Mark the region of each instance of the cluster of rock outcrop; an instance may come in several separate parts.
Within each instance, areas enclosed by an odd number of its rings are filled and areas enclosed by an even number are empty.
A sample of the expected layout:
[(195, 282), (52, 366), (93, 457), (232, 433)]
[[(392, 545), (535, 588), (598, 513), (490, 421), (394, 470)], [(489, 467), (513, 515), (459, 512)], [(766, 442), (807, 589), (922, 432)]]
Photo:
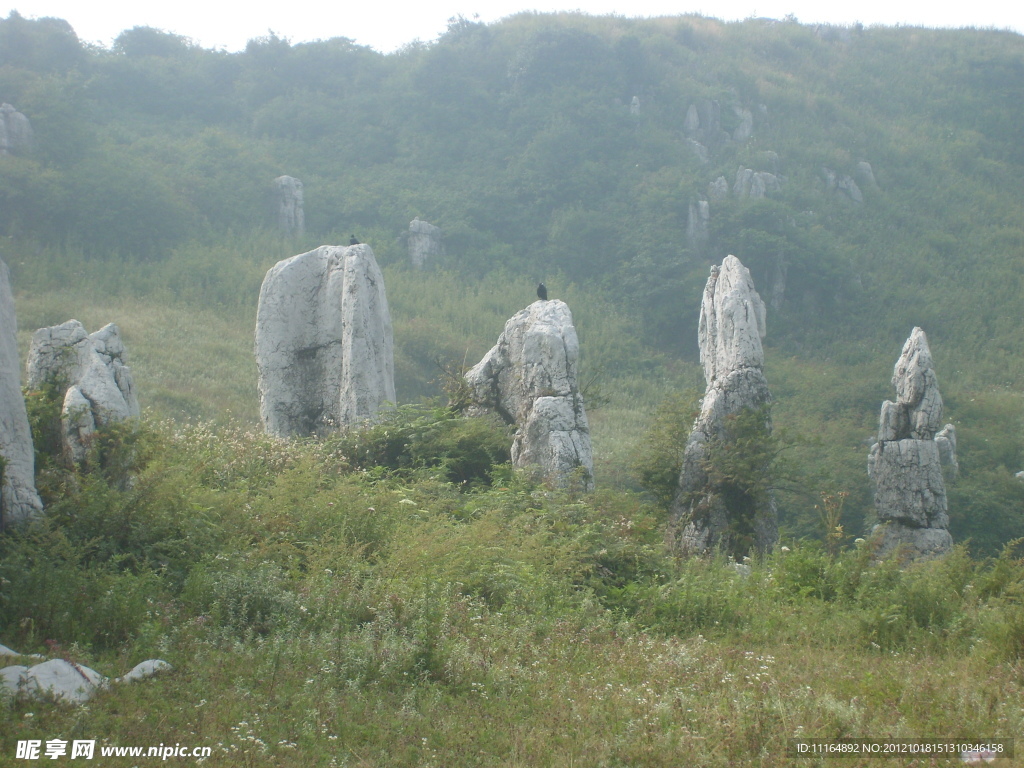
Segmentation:
[(17, 323), (8, 267), (0, 259), (0, 460), (0, 527), (20, 522), (39, 512), (43, 507), (35, 488), (34, 469), (34, 448), (24, 399), (21, 391), (20, 370), (16, 339)]
[(728, 419), (746, 410), (760, 411), (771, 403), (771, 396), (763, 371), (764, 358), (761, 340), (765, 334), (765, 307), (755, 288), (749, 272), (735, 256), (727, 256), (720, 267), (713, 267), (704, 291), (698, 331), (701, 359), (707, 384), (701, 410), (685, 447), (678, 493), (671, 510), (678, 546), (685, 552), (706, 552), (720, 545), (735, 553), (744, 546), (729, 531), (743, 530), (757, 551), (768, 550), (777, 539), (777, 513), (772, 497), (751, 500), (754, 508), (738, 509), (729, 507), (722, 489), (709, 478), (706, 463), (713, 443), (728, 440)]
[(593, 488), (593, 459), (589, 428), (578, 378), (579, 344), (569, 307), (561, 300), (538, 300), (509, 319), (495, 346), (465, 376), (478, 412), (497, 412), (507, 423), (517, 426), (512, 448), (513, 465), (530, 469), (561, 487), (578, 481), (586, 491)]
[(285, 233), (300, 236), (304, 233), (305, 222), (304, 213), (304, 195), (302, 181), (287, 175), (283, 175), (274, 179), (274, 208), (278, 229)]
[(911, 558), (937, 556), (952, 549), (952, 540), (948, 530), (947, 500), (942, 470), (943, 462), (954, 468), (956, 439), (953, 424), (941, 426), (942, 404), (932, 359), (925, 334), (920, 328), (914, 328), (895, 366), (892, 382), (897, 392), (897, 401), (883, 403), (880, 416), (878, 439), (869, 452), (868, 473), (874, 485), (874, 500), (879, 522), (872, 534), (878, 538), (878, 556), (883, 557), (900, 548)]
[(30, 120), (9, 103), (2, 103), (0, 107), (0, 156), (7, 155), (25, 155), (31, 153), (33, 146), (33, 132)]
[(393, 333), (383, 278), (370, 245), (360, 244), (349, 246), (324, 246), (277, 263), (266, 275), (260, 291), (255, 338), (255, 352), (259, 373), (260, 410), (266, 432), (279, 437), (322, 435), (375, 419), (383, 403), (395, 401)]
[(408, 245), (408, 252), (411, 264), (417, 269), (421, 269), (429, 262), (444, 256), (445, 252), (441, 229), (417, 217), (409, 224)]
[(63, 392), (61, 416), (63, 432), (62, 439), (65, 457), (69, 462), (80, 463), (86, 458), (92, 437), (98, 428), (138, 417), (140, 412), (130, 369), (127, 364), (127, 353), (117, 326), (111, 323), (90, 335), (78, 320), (70, 320), (60, 325), (38, 329), (33, 335), (28, 360), (28, 388), (39, 391), (56, 385)]
[[(122, 677), (111, 680), (92, 669), (64, 659), (52, 659), (29, 666), (16, 664), (0, 668), (0, 698), (53, 699), (72, 704), (82, 704), (112, 683), (124, 683), (138, 681), (172, 669), (168, 662), (157, 659), (144, 660)], [(37, 654), (20, 654), (0, 644), (0, 659), (18, 659), (35, 660), (44, 658)]]

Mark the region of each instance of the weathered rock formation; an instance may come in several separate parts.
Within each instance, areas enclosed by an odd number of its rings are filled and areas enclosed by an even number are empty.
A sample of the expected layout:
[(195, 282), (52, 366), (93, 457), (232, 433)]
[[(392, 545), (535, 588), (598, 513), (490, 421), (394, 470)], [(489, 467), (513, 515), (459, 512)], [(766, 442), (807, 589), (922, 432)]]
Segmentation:
[(517, 426), (512, 448), (514, 466), (532, 469), (545, 479), (562, 486), (579, 481), (587, 491), (593, 488), (593, 462), (589, 428), (578, 380), (579, 344), (569, 307), (560, 300), (538, 300), (509, 319), (497, 343), (466, 376), (478, 412), (497, 412), (507, 423)]
[(880, 416), (878, 440), (871, 448), (868, 461), (868, 473), (874, 485), (874, 500), (879, 522), (872, 534), (878, 538), (878, 556), (883, 557), (901, 548), (909, 558), (938, 556), (952, 549), (952, 540), (948, 531), (947, 501), (942, 471), (941, 450), (955, 451), (955, 431), (951, 424), (941, 430), (942, 402), (926, 336), (920, 328), (914, 328), (895, 367), (892, 382), (897, 391), (897, 401), (883, 403)]
[(111, 323), (90, 335), (78, 320), (70, 320), (60, 325), (38, 329), (33, 335), (28, 360), (28, 388), (38, 391), (56, 385), (62, 393), (63, 446), (66, 459), (77, 464), (86, 458), (92, 436), (97, 429), (139, 416), (140, 411), (124, 345), (117, 326)]
[(821, 175), (824, 186), (826, 192), (840, 194), (850, 201), (858, 204), (863, 203), (864, 199), (863, 194), (861, 190), (854, 179), (848, 175), (840, 174), (824, 166), (821, 170)]
[(737, 172), (733, 188), (733, 195), (738, 199), (762, 199), (771, 194), (780, 192), (782, 188), (782, 179), (771, 172), (756, 172), (751, 169), (739, 167)]
[[(108, 687), (109, 679), (92, 669), (63, 659), (51, 659), (31, 666), (11, 665), (0, 670), (0, 698), (53, 699), (72, 704), (84, 704), (98, 692)], [(115, 678), (114, 683), (136, 682), (173, 669), (169, 663), (158, 659), (151, 659), (142, 662), (121, 678)], [(0, 659), (11, 658), (39, 659), (38, 654), (22, 655), (0, 644)]]
[(7, 265), (0, 259), (0, 460), (0, 528), (25, 520), (41, 510), (42, 505), (34, 485), (34, 452), (31, 433), (21, 388), (20, 373), (21, 368), (18, 356), (16, 336), (17, 324)]
[(748, 141), (753, 135), (753, 113), (747, 108), (734, 104), (732, 108), (738, 123), (737, 127), (732, 131), (732, 140), (741, 143)]
[(771, 397), (763, 371), (763, 352), (761, 341), (765, 333), (765, 308), (748, 271), (735, 256), (727, 256), (721, 267), (713, 267), (704, 291), (698, 332), (701, 358), (707, 384), (701, 412), (695, 423), (685, 448), (678, 493), (671, 510), (677, 544), (683, 552), (704, 553), (720, 545), (734, 554), (744, 554), (751, 547), (758, 551), (770, 550), (777, 538), (777, 513), (772, 498), (738, 498), (726, 488), (716, 485), (709, 476), (706, 463), (714, 444), (729, 440), (729, 418), (750, 410), (759, 412), (771, 403)]
[(416, 269), (422, 269), (427, 262), (444, 256), (445, 252), (441, 229), (417, 217), (409, 224), (408, 249), (410, 261)]
[(304, 200), (303, 185), (301, 181), (288, 175), (284, 175), (274, 179), (274, 207), (278, 228), (285, 233), (301, 236), (304, 232)]
[(721, 128), (721, 105), (717, 100), (705, 100), (689, 104), (683, 125), (683, 131), (686, 136), (699, 142), (712, 150), (716, 149), (727, 142), (731, 135)]
[(873, 172), (872, 166), (866, 161), (860, 161), (857, 165), (857, 173), (863, 186), (867, 189), (877, 189), (878, 185)]
[(687, 243), (690, 249), (699, 252), (708, 242), (710, 235), (710, 207), (708, 201), (701, 200), (690, 203), (689, 208), (687, 226)]
[(30, 121), (26, 116), (15, 109), (11, 104), (3, 103), (0, 107), (0, 155), (25, 155), (31, 153), (33, 146), (33, 132)]
[(322, 435), (373, 420), (384, 402), (395, 402), (393, 334), (383, 278), (370, 245), (360, 244), (349, 246), (325, 246), (279, 262), (267, 272), (260, 294), (255, 335), (255, 353), (258, 367), (261, 416), (267, 433), (280, 437)]
[(708, 191), (708, 197), (710, 202), (716, 202), (728, 199), (730, 189), (728, 181), (724, 176), (719, 176), (709, 184)]

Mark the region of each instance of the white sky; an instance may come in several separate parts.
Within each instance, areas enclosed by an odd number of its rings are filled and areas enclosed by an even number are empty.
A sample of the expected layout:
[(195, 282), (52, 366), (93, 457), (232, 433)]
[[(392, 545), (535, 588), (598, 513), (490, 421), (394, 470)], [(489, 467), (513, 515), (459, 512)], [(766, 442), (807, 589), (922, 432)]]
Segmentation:
[(294, 43), (344, 36), (387, 53), (413, 40), (432, 41), (445, 30), (448, 19), (458, 14), (489, 23), (521, 11), (580, 10), (589, 14), (618, 14), (626, 16), (662, 16), (693, 13), (729, 20), (760, 16), (780, 19), (791, 13), (802, 23), (907, 25), (933, 27), (991, 27), (1024, 33), (1024, 4), (1018, 0), (912, 0), (849, 0), (840, 4), (813, 0), (586, 0), (582, 3), (558, 0), (376, 0), (323, 2), (319, 0), (250, 0), (232, 3), (209, 0), (0, 0), (0, 17), (6, 17), (12, 8), (27, 18), (56, 17), (68, 20), (82, 40), (108, 46), (121, 31), (137, 26), (149, 26), (183, 35), (206, 48), (242, 49), (248, 39), (265, 35), (270, 30)]

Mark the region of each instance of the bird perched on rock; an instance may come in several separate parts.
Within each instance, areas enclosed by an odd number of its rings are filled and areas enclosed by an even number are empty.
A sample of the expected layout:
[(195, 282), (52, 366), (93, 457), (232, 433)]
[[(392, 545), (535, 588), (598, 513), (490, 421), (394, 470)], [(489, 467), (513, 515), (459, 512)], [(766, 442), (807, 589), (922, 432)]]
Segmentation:
[(350, 235), (350, 240), (349, 244), (352, 245), (360, 244), (360, 241), (356, 238), (354, 234)]
[(537, 289), (537, 295), (539, 299), (544, 301), (548, 300), (547, 290), (545, 285), (543, 282), (539, 282)]

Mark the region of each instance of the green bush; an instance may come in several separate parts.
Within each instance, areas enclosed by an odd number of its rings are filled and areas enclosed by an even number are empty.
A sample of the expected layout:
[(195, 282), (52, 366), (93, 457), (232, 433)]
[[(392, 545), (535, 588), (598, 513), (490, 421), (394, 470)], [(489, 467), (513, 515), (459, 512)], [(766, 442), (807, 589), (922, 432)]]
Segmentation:
[(356, 469), (405, 473), (425, 469), (438, 469), (449, 482), (468, 488), (490, 484), (492, 468), (510, 461), (510, 443), (509, 431), (496, 416), (465, 418), (449, 408), (413, 404), (399, 406), (385, 412), (380, 423), (362, 429), (352, 429), (339, 438), (328, 443)]

